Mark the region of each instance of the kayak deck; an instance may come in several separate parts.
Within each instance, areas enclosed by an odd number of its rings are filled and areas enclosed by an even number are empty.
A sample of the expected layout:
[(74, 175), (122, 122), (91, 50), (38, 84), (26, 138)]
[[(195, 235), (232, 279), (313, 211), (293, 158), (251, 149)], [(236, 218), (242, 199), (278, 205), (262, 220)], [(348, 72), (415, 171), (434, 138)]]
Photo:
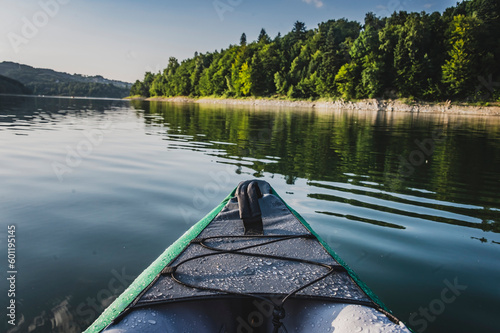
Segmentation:
[(240, 184), (235, 194), (209, 224), (198, 235), (193, 235), (189, 243), (178, 256), (162, 269), (134, 300), (104, 331), (109, 333), (134, 332), (307, 332), (353, 331), (357, 328), (380, 332), (409, 332), (407, 328), (388, 312), (383, 305), (340, 259), (321, 242), (302, 218), (296, 216), (265, 181), (249, 181)]
[[(226, 333), (256, 333), (273, 332), (273, 309), (267, 302), (245, 298), (235, 298), (227, 299), (219, 299), (191, 301), (158, 305), (136, 309), (121, 321), (109, 327), (105, 332), (110, 333), (136, 332), (163, 333), (167, 332)], [(315, 300), (304, 300), (292, 298), (284, 304), (286, 315), (283, 321), (283, 327), (279, 332), (333, 332), (337, 333), (358, 332), (393, 332), (398, 333), (409, 332), (406, 328), (393, 323), (382, 313), (373, 308), (366, 307), (359, 305), (354, 305)]]

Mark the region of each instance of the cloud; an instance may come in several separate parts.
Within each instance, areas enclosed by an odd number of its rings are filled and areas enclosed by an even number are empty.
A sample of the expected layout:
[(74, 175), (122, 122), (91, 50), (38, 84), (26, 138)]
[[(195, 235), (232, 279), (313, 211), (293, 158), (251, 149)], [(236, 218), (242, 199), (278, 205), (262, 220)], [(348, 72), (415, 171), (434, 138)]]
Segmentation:
[(425, 3), (427, 4), (424, 4), (424, 8), (428, 9), (434, 6), (432, 5), (434, 4), (429, 3)]
[(322, 0), (301, 0), (304, 2), (308, 4), (312, 4), (317, 8), (321, 8), (324, 4)]

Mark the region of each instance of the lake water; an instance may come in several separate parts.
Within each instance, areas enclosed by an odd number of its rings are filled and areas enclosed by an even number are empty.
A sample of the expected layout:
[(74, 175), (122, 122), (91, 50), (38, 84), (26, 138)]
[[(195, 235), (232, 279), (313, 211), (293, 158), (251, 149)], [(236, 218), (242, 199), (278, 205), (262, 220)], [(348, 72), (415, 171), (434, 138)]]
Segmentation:
[[(259, 108), (131, 101), (13, 97), (0, 96), (0, 243), (2, 259), (2, 332), (78, 332), (87, 327), (108, 304), (145, 268), (188, 228), (216, 206), (240, 181), (257, 177), (268, 181), (291, 207), (295, 208), (402, 320), (419, 332), (497, 332), (500, 301), (500, 117), (478, 117), (447, 115)], [(15, 225), (16, 263), (15, 296), (8, 298), (7, 236), (10, 225)], [(16, 303), (16, 327), (7, 324), (8, 302), (14, 297)]]

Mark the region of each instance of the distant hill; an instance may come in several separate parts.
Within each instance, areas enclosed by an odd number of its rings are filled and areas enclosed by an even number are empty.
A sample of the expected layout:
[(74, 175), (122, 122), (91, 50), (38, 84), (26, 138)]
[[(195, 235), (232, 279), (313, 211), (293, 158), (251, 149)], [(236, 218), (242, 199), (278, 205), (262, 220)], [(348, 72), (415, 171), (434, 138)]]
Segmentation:
[(25, 87), (22, 83), (11, 78), (0, 75), (0, 94), (31, 94), (32, 92), (29, 88)]
[(55, 71), (50, 69), (36, 68), (26, 65), (10, 62), (0, 62), (0, 75), (19, 81), (36, 95), (82, 96), (93, 97), (99, 97), (122, 98), (129, 95), (131, 84), (126, 82), (106, 79), (101, 76), (86, 76), (78, 74), (71, 74)]

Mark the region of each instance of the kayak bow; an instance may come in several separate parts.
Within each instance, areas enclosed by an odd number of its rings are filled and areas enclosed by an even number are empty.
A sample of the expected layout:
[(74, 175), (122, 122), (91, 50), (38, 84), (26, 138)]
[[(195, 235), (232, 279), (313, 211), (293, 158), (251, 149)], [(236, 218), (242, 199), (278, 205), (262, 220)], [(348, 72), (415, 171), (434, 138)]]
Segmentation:
[(122, 295), (117, 298), (85, 332), (127, 333), (132, 332), (236, 332), (240, 333), (273, 332), (358, 332), (365, 330), (372, 332), (410, 332), (408, 328), (395, 317), (375, 295), (311, 228), (303, 218), (283, 201), (267, 182), (259, 180), (244, 181), (217, 207), (204, 218), (192, 227), (143, 272)]

